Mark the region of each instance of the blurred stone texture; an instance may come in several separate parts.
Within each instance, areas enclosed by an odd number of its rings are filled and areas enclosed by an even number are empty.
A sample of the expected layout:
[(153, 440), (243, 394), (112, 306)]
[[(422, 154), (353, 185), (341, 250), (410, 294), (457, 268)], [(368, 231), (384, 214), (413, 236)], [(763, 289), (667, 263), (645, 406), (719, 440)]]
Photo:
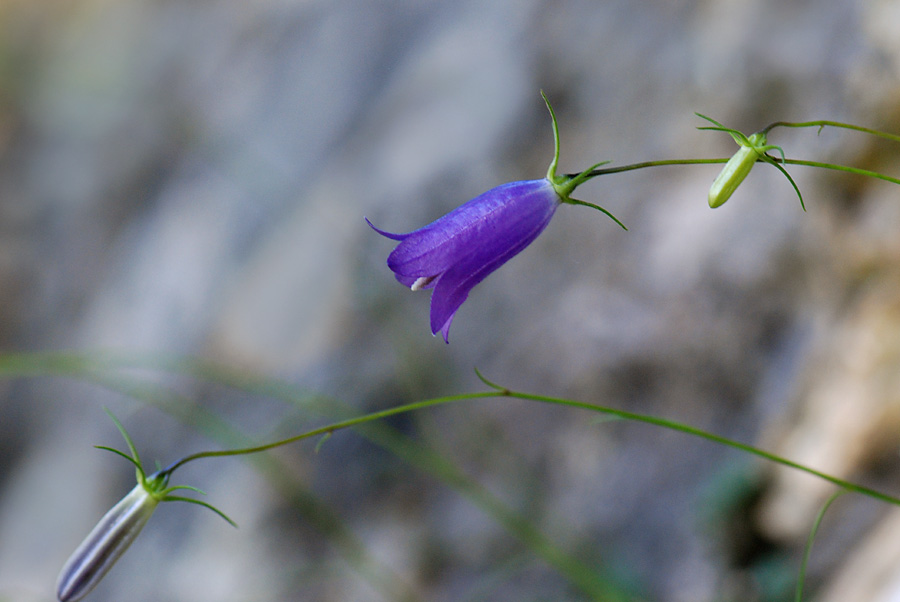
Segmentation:
[[(498, 183), (543, 176), (553, 146), (540, 91), (553, 100), (562, 131), (562, 170), (574, 173), (595, 162), (729, 156), (735, 148), (728, 135), (697, 131), (694, 110), (749, 133), (775, 120), (836, 119), (900, 133), (900, 1), (691, 2), (288, 0), (199, 2), (168, 0), (5, 0), (0, 6), (0, 339), (4, 351), (76, 350), (199, 356), (259, 374), (270, 374), (340, 399), (360, 412), (424, 398), (480, 389), (473, 365), (502, 385), (672, 418), (757, 445), (830, 473), (898, 493), (900, 429), (900, 188), (872, 180), (793, 167), (808, 213), (778, 171), (759, 165), (726, 206), (711, 212), (705, 198), (716, 167), (657, 168), (593, 180), (578, 195), (614, 211), (630, 231), (585, 208), (563, 207), (537, 243), (476, 288), (454, 321), (450, 346), (428, 335), (428, 294), (403, 291), (383, 264), (391, 246), (364, 226), (363, 215), (390, 231), (412, 230)], [(790, 600), (805, 537), (831, 487), (682, 435), (561, 409), (501, 399), (423, 412), (391, 424), (435, 448), (547, 533), (559, 546), (612, 576), (637, 599), (671, 602)], [(283, 469), (316, 496), (304, 505), (246, 462), (219, 459), (183, 472), (241, 524), (239, 532), (194, 507), (165, 506), (91, 600), (390, 600), (406, 591), (423, 600), (578, 600), (581, 595), (463, 496), (350, 432), (335, 435), (317, 454), (302, 444), (277, 455)], [(111, 407), (128, 426), (148, 461), (164, 461), (217, 445), (178, 421), (121, 395), (77, 381), (39, 378), (3, 382), (0, 451), (0, 598), (49, 601), (58, 568), (96, 518), (131, 486), (127, 466), (90, 448), (119, 442), (101, 407)], [(895, 508), (847, 495), (827, 514), (813, 552), (807, 591), (821, 600), (894, 600), (900, 595)], [(900, 175), (898, 146), (829, 129), (779, 130), (770, 138), (791, 157), (843, 163)], [(155, 375), (153, 379), (262, 438), (283, 419), (294, 432), (307, 426), (280, 403), (182, 377)], [(312, 519), (317, 503), (337, 513), (367, 553), (363, 562)]]

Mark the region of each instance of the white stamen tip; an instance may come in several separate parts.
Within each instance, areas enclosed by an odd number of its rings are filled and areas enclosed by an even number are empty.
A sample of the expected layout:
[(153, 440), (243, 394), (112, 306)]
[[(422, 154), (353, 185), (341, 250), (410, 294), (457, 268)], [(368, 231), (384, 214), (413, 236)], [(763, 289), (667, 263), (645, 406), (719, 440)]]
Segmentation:
[(421, 277), (416, 280), (410, 287), (412, 291), (416, 291), (420, 290), (426, 286), (434, 280), (435, 276), (430, 276), (426, 277)]

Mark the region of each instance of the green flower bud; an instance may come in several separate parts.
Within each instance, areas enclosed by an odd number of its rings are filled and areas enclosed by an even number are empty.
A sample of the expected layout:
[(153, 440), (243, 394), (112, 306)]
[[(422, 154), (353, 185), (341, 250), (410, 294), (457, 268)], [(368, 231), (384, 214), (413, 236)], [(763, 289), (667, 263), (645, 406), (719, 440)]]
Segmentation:
[[(777, 125), (788, 125), (783, 122), (777, 122), (748, 137), (739, 131), (724, 126), (710, 117), (697, 113), (695, 114), (714, 125), (697, 128), (697, 129), (720, 131), (730, 134), (740, 148), (726, 163), (724, 167), (712, 184), (708, 196), (708, 203), (711, 208), (719, 207), (726, 202), (747, 176), (756, 162), (761, 161), (769, 163), (775, 167), (786, 177), (796, 193), (805, 212), (805, 207), (802, 195), (794, 180), (781, 164), (787, 163), (782, 147), (767, 144), (767, 132)], [(780, 155), (780, 162), (766, 153), (777, 150)]]
[(717, 208), (726, 202), (751, 171), (753, 166), (765, 152), (766, 146), (766, 135), (762, 133), (755, 133), (748, 138), (749, 145), (741, 144), (740, 148), (729, 160), (715, 179), (709, 191), (708, 200), (710, 208)]

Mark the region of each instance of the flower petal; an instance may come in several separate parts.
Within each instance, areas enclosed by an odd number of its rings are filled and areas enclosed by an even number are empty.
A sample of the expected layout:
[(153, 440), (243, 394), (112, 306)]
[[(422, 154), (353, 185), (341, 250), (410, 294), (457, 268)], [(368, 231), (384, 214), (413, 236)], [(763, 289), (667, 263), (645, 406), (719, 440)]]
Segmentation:
[(471, 289), (533, 242), (550, 222), (557, 205), (551, 205), (546, 211), (517, 215), (519, 219), (507, 220), (493, 228), (490, 236), (484, 236), (469, 254), (446, 271), (438, 280), (432, 297), (430, 318), (432, 333), (436, 335), (439, 330), (447, 342), (449, 327), (456, 312), (468, 296)]
[(561, 202), (559, 194), (548, 179), (508, 183), (485, 192), (423, 228), (402, 235), (382, 231), (367, 221), (371, 227), (384, 236), (400, 242), (389, 256), (387, 263), (398, 281), (413, 289), (434, 288), (431, 305), (431, 327), (433, 335), (440, 331), (446, 342), (453, 317), (473, 287), (531, 243), (546, 227)]
[(366, 217), (363, 218), (369, 226), (378, 233), (388, 238), (395, 240), (401, 241), (408, 237), (409, 233), (404, 234), (400, 234), (392, 233), (382, 230), (378, 228)]
[[(402, 241), (408, 237), (411, 233), (400, 234), (387, 232), (377, 227), (366, 217), (364, 217), (367, 224), (374, 230), (381, 235), (394, 240)], [(419, 290), (414, 288), (417, 282), (422, 278), (428, 278), (428, 276), (406, 276), (396, 273), (395, 274), (395, 278), (405, 286), (414, 290)], [(422, 286), (419, 288), (430, 288), (434, 286), (434, 283), (426, 286)]]
[(550, 220), (551, 215), (530, 234), (513, 245), (508, 247), (501, 253), (490, 258), (481, 256), (475, 257), (469, 262), (455, 266), (442, 275), (437, 284), (432, 296), (430, 317), (432, 333), (436, 335), (439, 330), (447, 343), (449, 327), (456, 312), (468, 296), (470, 290), (513, 257), (523, 250), (543, 231)]
[(388, 257), (388, 265), (395, 274), (414, 278), (436, 276), (444, 272), (474, 249), (482, 245), (485, 239), (493, 237), (496, 230), (503, 230), (520, 221), (528, 221), (535, 211), (541, 213), (559, 205), (559, 197), (546, 179), (505, 184), (487, 191), (428, 225), (401, 237), (394, 235), (394, 239), (402, 241)]

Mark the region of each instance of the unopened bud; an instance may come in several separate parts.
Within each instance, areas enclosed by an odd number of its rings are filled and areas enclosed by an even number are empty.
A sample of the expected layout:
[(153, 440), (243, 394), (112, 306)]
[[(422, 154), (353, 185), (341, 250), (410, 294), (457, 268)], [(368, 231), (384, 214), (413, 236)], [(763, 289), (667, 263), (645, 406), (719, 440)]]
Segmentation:
[[(144, 483), (138, 483), (135, 488), (103, 516), (99, 522), (71, 556), (63, 568), (58, 579), (57, 595), (60, 602), (72, 602), (80, 600), (92, 590), (133, 542), (150, 518), (160, 501), (146, 488)], [(152, 486), (168, 477), (157, 473), (147, 477), (146, 481)]]
[(730, 158), (714, 181), (710, 189), (708, 197), (709, 206), (714, 209), (725, 203), (747, 176), (764, 151), (759, 150), (766, 148), (766, 135), (762, 133), (756, 133), (749, 137), (749, 145), (742, 144), (737, 152)]

